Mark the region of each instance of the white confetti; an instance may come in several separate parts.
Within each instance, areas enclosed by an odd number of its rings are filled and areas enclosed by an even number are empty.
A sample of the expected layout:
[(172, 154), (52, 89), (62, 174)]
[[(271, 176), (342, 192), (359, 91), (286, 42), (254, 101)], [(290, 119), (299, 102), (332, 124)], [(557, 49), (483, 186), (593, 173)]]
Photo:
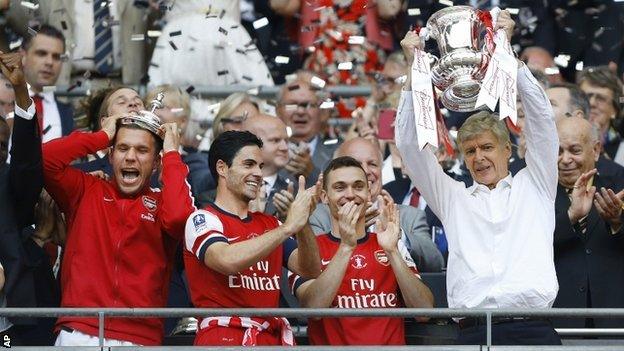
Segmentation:
[(323, 101), (320, 106), (320, 109), (333, 109), (335, 107), (335, 103), (334, 102), (330, 100), (325, 100), (327, 101)]
[(28, 1), (21, 1), (20, 5), (31, 10), (36, 10), (39, 8), (39, 4), (32, 3)]
[(353, 63), (351, 62), (342, 62), (338, 64), (338, 70), (351, 70), (353, 67)]
[(560, 73), (558, 67), (546, 67), (544, 73), (547, 75), (555, 75)]
[(584, 65), (582, 61), (580, 61), (576, 63), (575, 69), (578, 71), (582, 71), (584, 66)]
[(131, 37), (131, 41), (144, 41), (145, 39), (145, 35), (143, 34), (133, 34)]
[(348, 43), (352, 45), (363, 45), (365, 41), (365, 37), (363, 36), (350, 36), (348, 40)]
[(162, 32), (157, 30), (148, 30), (147, 34), (149, 38), (150, 37), (157, 37), (161, 36)]
[(313, 76), (311, 79), (311, 83), (316, 86), (317, 86), (322, 89), (325, 87), (326, 83), (326, 81), (316, 76)]
[(253, 25), (254, 29), (258, 29), (263, 27), (269, 24), (269, 20), (265, 17), (263, 17), (253, 22)]
[(554, 60), (555, 64), (561, 67), (567, 67), (570, 59), (570, 55), (567, 55), (561, 54), (554, 57)]
[(446, 6), (453, 6), (453, 2), (449, 0), (439, 0), (439, 3)]
[(275, 59), (275, 63), (280, 64), (288, 64), (290, 60), (289, 57), (285, 56), (276, 56)]
[(506, 9), (510, 14), (511, 15), (517, 15), (519, 12), (519, 8), (506, 8)]
[(408, 15), (411, 16), (416, 16), (421, 14), (421, 12), (419, 8), (411, 8), (407, 10)]

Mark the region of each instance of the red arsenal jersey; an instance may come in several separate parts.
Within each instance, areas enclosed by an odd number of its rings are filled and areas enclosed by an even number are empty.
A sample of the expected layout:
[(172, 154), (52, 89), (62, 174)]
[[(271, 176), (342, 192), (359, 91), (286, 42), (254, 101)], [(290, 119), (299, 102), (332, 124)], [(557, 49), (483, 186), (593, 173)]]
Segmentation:
[[(331, 306), (335, 308), (391, 308), (400, 307), (399, 287), (388, 258), (377, 242), (377, 234), (369, 233), (364, 238), (360, 239), (352, 255), (344, 277)], [(310, 344), (316, 345), (405, 345), (404, 326), (403, 318), (375, 317), (358, 318), (352, 317), (344, 318), (324, 318), (316, 320), (309, 320), (308, 333)], [(317, 237), (321, 260), (322, 270), (327, 266), (338, 249), (341, 240), (328, 233)], [(414, 274), (418, 274), (415, 265), (402, 241), (399, 241), (399, 250), (408, 266), (413, 270)], [(291, 281), (295, 290), (305, 281), (298, 276)]]
[(277, 248), (268, 256), (246, 269), (235, 274), (229, 275), (224, 275), (206, 266), (204, 262), (204, 255), (208, 247), (215, 242), (226, 242), (232, 244), (259, 236), (279, 226), (279, 221), (274, 217), (258, 212), (249, 213), (247, 217), (242, 219), (211, 204), (203, 210), (195, 211), (187, 221), (185, 231), (185, 241), (184, 260), (190, 288), (191, 298), (195, 307), (209, 308), (228, 307), (278, 307), (280, 292), (280, 283), (282, 267), (296, 247), (295, 239), (290, 238)]

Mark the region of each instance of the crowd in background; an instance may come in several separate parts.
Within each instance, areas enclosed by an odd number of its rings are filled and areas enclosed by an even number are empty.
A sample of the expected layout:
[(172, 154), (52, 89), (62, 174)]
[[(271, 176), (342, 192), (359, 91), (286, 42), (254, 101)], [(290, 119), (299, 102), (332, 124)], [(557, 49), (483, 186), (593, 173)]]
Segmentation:
[[(86, 240), (66, 246), (71, 235), (81, 232), (108, 233), (107, 224), (120, 233), (147, 230), (127, 223), (114, 210), (81, 203), (84, 194), (110, 195), (108, 188), (96, 189), (91, 180), (123, 179), (128, 189), (144, 177), (152, 189), (140, 200), (148, 210), (163, 198), (177, 199), (158, 229), (170, 233), (152, 241), (166, 244), (157, 266), (170, 278), (154, 297), (126, 300), (103, 293), (87, 302), (94, 307), (192, 306), (185, 266), (188, 252), (200, 257), (199, 248), (189, 244), (187, 218), (193, 210), (220, 202), (217, 162), (210, 146), (230, 131), (251, 131), (261, 142), (262, 180), (248, 210), (262, 212), (286, 224), (298, 194), (323, 182), (323, 174), (334, 158), (351, 157), (361, 164), (371, 193), (366, 210), (366, 228), (374, 228), (384, 209), (377, 201), (397, 206), (401, 240), (418, 272), (444, 272), (449, 251), (442, 223), (410, 180), (394, 140), (394, 120), (408, 63), (399, 43), (408, 31), (425, 26), (430, 15), (449, 5), (443, 0), (183, 0), (171, 1), (89, 0), (1, 1), (0, 45), (4, 76), (0, 80), (0, 227), (0, 307), (52, 307), (76, 305), (84, 292), (77, 281), (102, 278), (101, 284), (123, 291), (137, 284), (89, 274), (91, 265), (113, 265), (131, 250), (141, 250), (140, 245), (101, 255), (79, 250)], [(624, 252), (623, 230), (615, 225), (621, 218), (621, 211), (606, 219), (588, 204), (584, 210), (572, 206), (566, 193), (584, 173), (597, 168), (596, 184), (619, 194), (624, 186), (624, 48), (624, 4), (613, 0), (570, 1), (453, 1), (487, 10), (495, 6), (508, 9), (516, 23), (512, 46), (546, 92), (557, 120), (560, 141), (558, 210), (575, 209), (575, 223), (564, 225), (557, 216), (554, 250), (559, 286), (555, 307), (624, 307)], [(117, 145), (115, 121), (125, 115), (150, 109), (159, 92), (164, 94), (162, 105), (153, 108), (164, 127), (156, 148), (164, 155), (150, 160), (139, 155), (133, 167), (115, 159)], [(0, 318), (0, 330), (25, 344), (52, 345), (60, 329), (67, 328), (91, 331), (92, 326), (73, 320)], [(470, 114), (441, 109), (451, 141), (434, 152), (445, 174), (469, 187), (474, 184), (455, 136)], [(525, 167), (524, 108), (519, 100), (517, 125), (506, 121), (512, 145), (509, 170), (514, 175)], [(310, 230), (317, 235), (332, 232), (332, 206), (328, 201), (307, 208)], [(346, 97), (329, 93), (330, 87), (342, 85), (370, 87), (371, 95)], [(558, 320), (559, 325), (574, 327), (617, 326), (619, 320)], [(196, 93), (207, 87), (245, 87), (223, 99)], [(139, 329), (133, 344), (153, 344), (159, 338)], [(260, 98), (258, 87), (275, 86), (278, 92), (274, 98)], [(163, 325), (145, 323), (171, 333), (179, 321), (167, 319)], [(95, 251), (110, 244), (100, 237), (91, 248)], [(292, 293), (283, 295), (283, 306), (294, 306)], [(140, 265), (146, 255), (122, 264)], [(436, 52), (435, 40), (429, 40), (426, 51)], [(170, 150), (178, 150), (179, 158), (171, 157)], [(115, 331), (106, 337), (122, 339)]]

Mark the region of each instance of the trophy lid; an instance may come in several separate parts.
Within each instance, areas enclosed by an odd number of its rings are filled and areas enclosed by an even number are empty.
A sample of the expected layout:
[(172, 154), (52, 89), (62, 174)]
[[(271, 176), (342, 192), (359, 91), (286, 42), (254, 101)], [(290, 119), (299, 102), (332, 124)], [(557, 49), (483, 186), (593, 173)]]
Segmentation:
[(158, 93), (155, 99), (151, 101), (151, 106), (150, 111), (145, 110), (134, 113), (124, 117), (120, 119), (120, 124), (125, 125), (135, 125), (147, 130), (158, 136), (162, 139), (164, 139), (164, 134), (160, 127), (162, 123), (160, 119), (154, 112), (155, 110), (163, 107), (164, 93), (160, 92), (162, 93)]

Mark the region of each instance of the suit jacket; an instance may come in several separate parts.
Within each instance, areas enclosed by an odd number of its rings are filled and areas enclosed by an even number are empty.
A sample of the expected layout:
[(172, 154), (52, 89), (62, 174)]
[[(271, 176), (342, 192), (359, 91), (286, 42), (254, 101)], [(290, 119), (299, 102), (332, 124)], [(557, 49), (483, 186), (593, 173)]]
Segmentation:
[[(29, 121), (16, 115), (12, 135), (11, 164), (0, 165), (0, 260), (4, 267), (6, 279), (4, 289), (6, 295), (8, 307), (37, 307), (36, 290), (33, 285), (36, 281), (32, 275), (32, 267), (36, 267), (38, 262), (32, 260), (27, 250), (30, 239), (29, 233), (22, 230), (34, 223), (34, 208), (43, 187), (43, 174), (41, 152), (41, 139), (36, 115)], [(30, 324), (33, 319), (20, 319), (20, 323), (28, 320)], [(15, 324), (17, 319), (12, 319)]]
[(73, 109), (70, 104), (61, 102), (55, 96), (55, 100), (58, 109), (61, 121), (62, 135), (65, 136), (70, 134), (74, 129)]
[[(573, 227), (566, 213), (570, 205), (570, 200), (564, 188), (559, 184), (555, 203), (556, 223), (554, 235), (554, 255), (559, 287), (558, 295), (554, 303), (554, 307), (591, 307), (595, 308), (624, 307), (624, 271), (624, 228), (612, 235), (609, 225), (598, 214), (597, 209), (593, 205), (587, 217), (587, 229), (585, 235)], [(602, 187), (609, 188), (616, 192), (624, 188), (624, 178), (607, 177), (602, 175), (595, 175), (594, 184), (598, 190)], [(556, 327), (570, 327), (577, 328), (585, 326), (585, 321), (581, 319), (554, 319)], [(595, 328), (622, 327), (624, 319), (595, 319)]]
[[(400, 226), (404, 234), (403, 238), (406, 245), (420, 272), (440, 272), (444, 267), (444, 258), (431, 239), (428, 225), (427, 225), (423, 211), (410, 206), (399, 205)], [(319, 204), (316, 209), (310, 217), (309, 222), (315, 234), (320, 235), (331, 231), (331, 220), (329, 208), (326, 204)]]
[[(34, 19), (39, 19), (41, 23), (47, 23), (62, 31), (66, 39), (66, 47), (69, 54), (68, 60), (64, 64), (57, 84), (69, 86), (71, 74), (71, 63), (74, 58), (72, 50), (75, 43), (75, 37), (81, 33), (75, 33), (75, 17), (73, 12), (75, 0), (53, 0), (39, 1), (39, 7), (37, 11), (33, 12), (20, 5), (20, 0), (11, 0), (11, 8), (7, 15), (10, 22), (23, 35), (27, 35), (28, 21)], [(123, 84), (138, 84), (146, 70), (145, 41), (132, 41), (132, 34), (146, 34), (146, 21), (142, 20), (147, 11), (136, 7), (133, 0), (117, 0), (116, 5), (119, 13), (113, 17), (119, 20), (120, 31), (119, 36), (122, 55), (122, 78)]]
[[(319, 176), (333, 158), (335, 151), (342, 142), (341, 140), (324, 140), (322, 136), (318, 135), (319, 139), (313, 154), (312, 157), (314, 168), (310, 176), (306, 180), (306, 187), (309, 187), (315, 184)], [(284, 168), (280, 172), (281, 175), (287, 178), (293, 178), (292, 174), (288, 173)]]
[[(288, 186), (287, 178), (286, 178), (278, 173), (277, 178), (269, 194), (265, 208), (264, 213), (278, 217), (277, 209), (275, 207), (273, 203), (273, 199), (275, 194), (283, 190), (287, 190)], [(289, 181), (293, 181), (290, 178)]]

